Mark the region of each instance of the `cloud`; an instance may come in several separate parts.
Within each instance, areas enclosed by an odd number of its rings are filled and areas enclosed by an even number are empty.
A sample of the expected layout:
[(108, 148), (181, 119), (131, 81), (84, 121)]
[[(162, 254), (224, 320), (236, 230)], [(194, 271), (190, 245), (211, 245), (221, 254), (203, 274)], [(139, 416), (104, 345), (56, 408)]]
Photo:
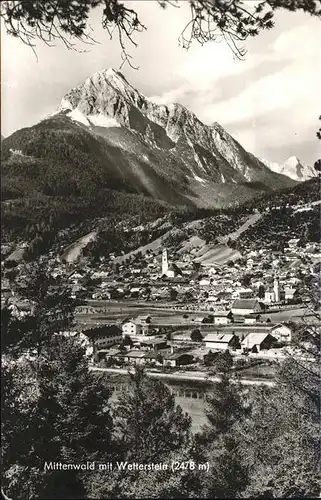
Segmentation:
[[(318, 20), (300, 13), (279, 12), (276, 17), (276, 27), (246, 42), (247, 54), (244, 61), (235, 60), (231, 51), (224, 43), (193, 44), (189, 51), (183, 50), (178, 43), (178, 37), (189, 19), (188, 2), (179, 2), (180, 8), (160, 9), (157, 2), (127, 2), (137, 10), (148, 30), (136, 36), (138, 47), (128, 47), (135, 64), (139, 66), (139, 72), (125, 66), (122, 70), (127, 79), (143, 93), (160, 103), (180, 102), (191, 110), (206, 123), (219, 122), (241, 142), (244, 147), (271, 160), (280, 161), (290, 155), (296, 155), (304, 161), (313, 161), (315, 154), (313, 143), (318, 126), (317, 118), (321, 111), (319, 92), (321, 85), (321, 73), (319, 69), (321, 38)], [(19, 41), (9, 37), (2, 31), (2, 129), (5, 136), (17, 129), (34, 124), (56, 108), (65, 93), (95, 72), (108, 67), (118, 68), (121, 62), (120, 51), (117, 39), (110, 41), (100, 24), (101, 11), (95, 9), (90, 21), (94, 29), (94, 36), (101, 43), (90, 48), (90, 52), (81, 54), (73, 51), (67, 51), (62, 44), (49, 48), (39, 44), (37, 62), (32, 52)]]
[[(181, 82), (178, 87), (153, 98), (157, 102), (166, 103), (178, 101), (189, 107), (206, 123), (217, 121), (229, 130), (246, 148), (271, 160), (282, 161), (290, 155), (304, 155), (303, 161), (314, 162), (318, 144), (315, 138), (316, 120), (321, 104), (319, 88), (321, 88), (321, 72), (316, 70), (316, 62), (320, 60), (321, 33), (316, 30), (314, 21), (304, 17), (304, 24), (299, 24), (281, 32), (276, 30), (273, 37), (269, 37), (268, 44), (256, 43), (253, 51), (249, 51), (247, 61), (234, 63), (231, 53), (226, 53), (227, 48), (208, 43), (206, 50), (199, 48), (180, 69)], [(278, 157), (272, 156), (277, 151)]]

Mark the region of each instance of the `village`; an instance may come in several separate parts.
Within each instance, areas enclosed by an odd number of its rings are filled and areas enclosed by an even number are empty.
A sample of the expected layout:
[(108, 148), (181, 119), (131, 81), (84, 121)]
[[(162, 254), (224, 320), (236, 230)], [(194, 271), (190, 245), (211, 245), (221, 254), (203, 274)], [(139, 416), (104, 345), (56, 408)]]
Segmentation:
[[(234, 365), (249, 365), (251, 360), (279, 361), (289, 354), (299, 356), (304, 355), (295, 345), (296, 331), (309, 328), (308, 323), (313, 321), (313, 316), (307, 317), (305, 310), (309, 307), (310, 299), (308, 289), (305, 285), (306, 279), (319, 273), (320, 243), (308, 243), (303, 245), (298, 238), (288, 240), (284, 253), (263, 249), (256, 251), (249, 249), (245, 256), (219, 264), (212, 262), (206, 265), (195, 262), (193, 252), (182, 253), (162, 247), (143, 254), (139, 252), (128, 262), (119, 262), (113, 255), (109, 255), (109, 263), (104, 262), (93, 269), (85, 263), (71, 266), (59, 259), (52, 259), (50, 268), (53, 278), (62, 277), (76, 302), (74, 331), (81, 333), (93, 366), (118, 368), (138, 364), (157, 370), (183, 369), (188, 370), (212, 370), (228, 353)], [(7, 301), (13, 313), (20, 316), (28, 314), (29, 304), (20, 302), (11, 289), (8, 282), (2, 281), (2, 301)]]
[[(197, 369), (209, 363), (209, 353), (224, 353), (228, 351), (236, 359), (243, 356), (267, 359), (280, 359), (293, 349), (293, 336), (297, 327), (291, 313), (309, 304), (309, 297), (304, 288), (304, 277), (317, 271), (313, 264), (320, 252), (319, 244), (309, 244), (303, 249), (298, 247), (299, 239), (288, 241), (288, 248), (284, 255), (271, 255), (264, 252), (251, 252), (245, 263), (229, 262), (224, 266), (212, 266), (196, 270), (188, 256), (182, 261), (171, 262), (166, 247), (161, 250), (161, 261), (154, 256), (145, 256), (145, 265), (123, 269), (119, 266), (117, 271), (124, 283), (116, 288), (108, 287), (108, 278), (100, 284), (101, 293), (96, 289), (92, 295), (91, 305), (86, 308), (81, 306), (77, 309), (79, 323), (83, 321), (83, 315), (91, 318), (92, 323), (81, 331), (91, 340), (94, 361), (102, 366), (123, 366), (133, 364), (141, 364), (150, 367), (175, 367), (182, 366)], [(104, 320), (95, 324), (95, 316), (100, 318), (107, 309), (102, 308), (97, 312), (98, 298), (103, 299), (105, 304), (112, 303), (117, 296), (118, 304), (123, 303), (124, 308), (118, 307), (122, 312), (109, 308), (109, 325)], [(135, 308), (127, 308), (132, 303), (143, 306), (145, 314), (135, 314)], [(279, 310), (285, 312), (285, 321), (277, 320)], [(126, 286), (126, 279), (132, 280), (132, 286)], [(98, 272), (92, 278), (103, 278)], [(291, 264), (285, 271), (286, 263)]]
[[(295, 345), (296, 330), (304, 328), (308, 331), (314, 315), (302, 318), (305, 309), (309, 308), (309, 295), (305, 287), (305, 278), (318, 273), (318, 262), (320, 255), (320, 244), (310, 243), (300, 247), (299, 239), (292, 239), (283, 253), (267, 252), (263, 249), (257, 252), (251, 251), (246, 258), (227, 262), (223, 265), (196, 266), (191, 254), (186, 254), (180, 259), (172, 258), (167, 248), (140, 257), (130, 265), (111, 265), (107, 268), (91, 270), (79, 266), (67, 274), (67, 282), (78, 304), (75, 310), (75, 326), (73, 330), (81, 333), (93, 364), (97, 366), (120, 368), (136, 364), (157, 370), (181, 369), (188, 370), (211, 370), (229, 355), (235, 365), (248, 365), (250, 360), (280, 360), (289, 354), (304, 356)], [(28, 314), (28, 304), (20, 303), (4, 281), (2, 291), (2, 298), (8, 302), (13, 313), (19, 315)], [(56, 277), (66, 273), (66, 268), (60, 263), (53, 266), (52, 275)]]

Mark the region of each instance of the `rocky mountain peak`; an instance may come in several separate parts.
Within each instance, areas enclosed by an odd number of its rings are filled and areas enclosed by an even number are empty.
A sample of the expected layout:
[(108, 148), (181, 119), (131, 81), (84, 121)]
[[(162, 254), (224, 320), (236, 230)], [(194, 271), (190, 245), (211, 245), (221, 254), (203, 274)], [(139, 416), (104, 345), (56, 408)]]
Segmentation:
[(291, 156), (282, 164), (275, 162), (271, 162), (265, 159), (260, 160), (269, 167), (273, 172), (280, 173), (292, 179), (297, 181), (302, 182), (315, 177), (317, 173), (313, 167), (309, 165), (303, 164), (297, 156)]
[(62, 100), (58, 112), (62, 112), (73, 121), (87, 127), (93, 132), (111, 136), (111, 132), (107, 132), (106, 128), (124, 128), (137, 137), (150, 148), (166, 151), (168, 159), (178, 163), (187, 177), (201, 183), (212, 182), (223, 184), (253, 182), (261, 182), (274, 185), (275, 176), (268, 167), (253, 155), (245, 151), (239, 143), (216, 121), (211, 125), (204, 124), (195, 114), (180, 103), (160, 105), (147, 98), (130, 84), (123, 74), (110, 68), (96, 72), (82, 83), (68, 92)]
[(292, 156), (288, 158), (284, 163), (284, 164), (295, 167), (299, 164), (301, 164), (301, 163), (298, 157), (294, 156)]

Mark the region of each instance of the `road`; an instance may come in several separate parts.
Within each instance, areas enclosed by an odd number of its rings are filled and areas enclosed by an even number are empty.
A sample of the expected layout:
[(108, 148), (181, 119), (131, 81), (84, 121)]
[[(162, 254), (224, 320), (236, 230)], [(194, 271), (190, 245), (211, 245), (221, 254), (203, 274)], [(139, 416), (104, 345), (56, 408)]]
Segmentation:
[[(189, 372), (179, 373), (181, 372), (172, 373), (152, 372), (147, 370), (146, 374), (152, 378), (163, 379), (177, 380), (192, 381), (201, 381), (213, 383), (220, 382), (221, 378), (217, 376), (209, 376), (208, 374), (204, 374), (204, 372)], [(267, 385), (265, 386), (273, 387), (276, 383), (272, 380), (262, 380), (240, 379), (240, 383), (243, 385), (254, 386)], [(89, 369), (93, 371), (111, 373), (115, 373), (124, 375), (128, 375), (128, 369), (120, 368), (103, 368), (91, 366)]]

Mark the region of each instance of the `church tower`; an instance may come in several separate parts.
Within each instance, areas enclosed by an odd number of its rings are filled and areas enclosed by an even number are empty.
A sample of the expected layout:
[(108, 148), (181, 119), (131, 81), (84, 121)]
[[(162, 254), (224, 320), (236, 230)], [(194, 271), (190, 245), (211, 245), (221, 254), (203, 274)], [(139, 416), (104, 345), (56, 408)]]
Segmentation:
[(167, 277), (168, 271), (168, 267), (169, 269), (168, 263), (168, 259), (167, 250), (168, 249), (164, 248), (162, 254), (162, 275), (166, 275)]
[(275, 302), (280, 302), (281, 299), (280, 288), (279, 278), (277, 277), (275, 277), (274, 282), (274, 286), (273, 291), (274, 289)]

